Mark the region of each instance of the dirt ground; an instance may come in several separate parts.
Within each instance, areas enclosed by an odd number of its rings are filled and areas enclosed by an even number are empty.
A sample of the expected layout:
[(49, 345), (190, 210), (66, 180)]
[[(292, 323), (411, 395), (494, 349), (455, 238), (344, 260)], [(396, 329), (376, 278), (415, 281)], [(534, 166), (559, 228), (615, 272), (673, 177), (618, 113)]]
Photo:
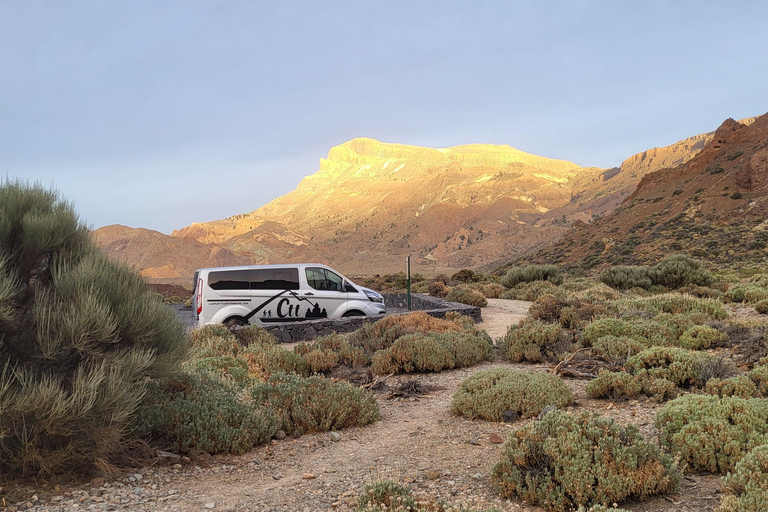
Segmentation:
[[(151, 510), (316, 511), (351, 510), (365, 484), (381, 479), (392, 479), (411, 486), (417, 497), (473, 506), (494, 506), (503, 511), (542, 511), (534, 507), (501, 498), (492, 489), (489, 475), (492, 467), (499, 458), (502, 445), (491, 441), (492, 433), (502, 436), (532, 420), (508, 424), (469, 420), (451, 415), (449, 409), (452, 396), (462, 381), (479, 369), (503, 366), (534, 371), (548, 371), (546, 365), (519, 365), (495, 362), (469, 368), (424, 375), (392, 377), (386, 382), (391, 386), (402, 380), (414, 378), (439, 388), (420, 398), (386, 399), (386, 392), (378, 395), (382, 418), (371, 426), (274, 441), (240, 457), (213, 457), (207, 461), (141, 469), (139, 477), (143, 479), (142, 496), (136, 491), (125, 497), (121, 493), (115, 500), (109, 483), (101, 484), (101, 489), (83, 486), (80, 491), (62, 488), (29, 489), (29, 493), (66, 494), (36, 508), (40, 510)], [(626, 503), (621, 506), (636, 512), (684, 511), (688, 512), (711, 511), (720, 503), (719, 477), (711, 475), (689, 475), (684, 478), (677, 494), (640, 503)], [(659, 404), (640, 400), (618, 402), (588, 399), (584, 392), (585, 381), (565, 380), (577, 398), (570, 411), (593, 410), (614, 418), (621, 424), (636, 423), (647, 438), (656, 439), (658, 434), (653, 424)], [(480, 325), (495, 339), (503, 335), (507, 327), (523, 318), (530, 302), (492, 299), (482, 313), (484, 320)], [(93, 503), (94, 495), (103, 497), (112, 506), (104, 507), (101, 502)], [(70, 499), (79, 492), (85, 492), (88, 499)]]

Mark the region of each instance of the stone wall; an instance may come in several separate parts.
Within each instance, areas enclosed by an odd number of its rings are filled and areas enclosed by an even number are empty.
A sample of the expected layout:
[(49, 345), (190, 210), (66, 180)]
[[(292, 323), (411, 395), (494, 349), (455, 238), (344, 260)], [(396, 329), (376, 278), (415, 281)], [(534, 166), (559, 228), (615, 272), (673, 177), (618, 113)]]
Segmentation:
[[(358, 329), (367, 323), (375, 322), (385, 317), (383, 315), (371, 317), (352, 317), (335, 320), (324, 319), (264, 326), (265, 330), (271, 333), (282, 343), (287, 343), (315, 339), (316, 337), (334, 333), (347, 333)], [(444, 318), (447, 313), (453, 311), (469, 316), (477, 322), (482, 321), (480, 308), (459, 303), (449, 302), (442, 299), (422, 294), (412, 294), (412, 309), (424, 312), (434, 317)], [(404, 309), (408, 306), (406, 294), (384, 294), (386, 307), (394, 309)]]

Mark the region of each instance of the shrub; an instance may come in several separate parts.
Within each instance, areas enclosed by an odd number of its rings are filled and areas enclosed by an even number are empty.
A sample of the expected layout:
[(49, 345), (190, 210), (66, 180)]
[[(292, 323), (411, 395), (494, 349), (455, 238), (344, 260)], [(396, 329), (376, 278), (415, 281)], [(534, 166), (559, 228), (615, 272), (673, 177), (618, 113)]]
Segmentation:
[(606, 336), (618, 336), (622, 337), (636, 335), (635, 328), (629, 321), (616, 318), (603, 318), (594, 321), (586, 325), (583, 332), (579, 338), (580, 344), (585, 347), (591, 347), (599, 339)]
[(447, 332), (446, 333), (412, 334), (401, 337), (388, 349), (377, 351), (373, 358), (371, 369), (374, 374), (384, 375), (390, 373), (433, 372), (460, 367), (470, 366), (492, 358), (493, 354), (492, 340), (484, 333), (479, 334)]
[(312, 373), (321, 373), (329, 371), (338, 365), (352, 367), (368, 365), (369, 359), (361, 347), (353, 347), (345, 336), (338, 334), (330, 334), (319, 338), (312, 344), (300, 343), (294, 347), (294, 352), (303, 357)]
[(484, 307), (488, 304), (484, 295), (479, 291), (465, 287), (461, 287), (457, 286), (452, 288), (448, 293), (445, 299), (452, 302), (457, 302), (473, 306)]
[(435, 281), (428, 284), (427, 293), (430, 295), (437, 297), (444, 298), (450, 290), (442, 281)]
[(504, 287), (499, 284), (495, 283), (477, 283), (470, 286), (470, 288), (476, 290), (480, 292), (487, 298), (500, 298), (505, 291)]
[(711, 327), (702, 325), (696, 325), (689, 328), (682, 334), (678, 340), (679, 347), (696, 350), (709, 348), (717, 345), (727, 340), (727, 334), (721, 332)]
[(681, 254), (669, 255), (653, 267), (652, 272), (652, 279), (655, 284), (661, 285), (671, 289), (679, 288), (685, 285), (690, 284), (701, 286), (711, 286), (714, 282), (714, 278), (710, 272), (704, 268), (700, 262), (686, 255)]
[(625, 372), (615, 372), (601, 371), (598, 376), (587, 384), (585, 390), (588, 397), (595, 398), (612, 398), (616, 399), (637, 397), (641, 392), (642, 387), (635, 377)]
[(411, 489), (392, 481), (386, 480), (366, 485), (363, 492), (358, 499), (358, 511), (363, 512), (371, 512), (384, 510), (393, 511), (417, 510), (415, 499), (413, 498)]
[(261, 380), (265, 380), (274, 374), (283, 372), (286, 373), (294, 373), (305, 376), (309, 375), (310, 368), (305, 358), (293, 352), (286, 350), (278, 345), (266, 344), (248, 346), (242, 353), (242, 358), (246, 360), (250, 372), (258, 376)]
[(625, 365), (626, 371), (637, 376), (644, 374), (651, 378), (665, 378), (679, 386), (693, 386), (701, 384), (701, 365), (713, 357), (703, 353), (675, 347), (657, 347), (647, 349), (628, 359)]
[(499, 346), (501, 353), (509, 360), (513, 362), (527, 361), (532, 362), (541, 362), (546, 358), (551, 358), (564, 351), (559, 342), (562, 329), (559, 324), (547, 324), (537, 320), (525, 319), (517, 326), (510, 326), (504, 338), (500, 341)]
[(481, 418), (492, 421), (502, 421), (505, 411), (510, 410), (515, 411), (520, 418), (536, 417), (548, 404), (563, 407), (569, 405), (574, 401), (572, 393), (559, 377), (549, 374), (519, 371), (505, 368), (494, 369), (477, 371), (469, 378), (463, 381), (458, 391), (454, 394), (451, 405), (451, 413), (473, 419)]
[(708, 395), (712, 395), (720, 397), (736, 396), (742, 398), (760, 398), (761, 394), (753, 381), (747, 375), (742, 375), (726, 379), (713, 378), (707, 381), (705, 390)]
[(647, 291), (653, 284), (650, 270), (644, 266), (616, 266), (605, 269), (600, 276), (600, 281), (613, 288), (624, 290), (628, 290), (634, 288), (640, 288)]
[(639, 337), (619, 336), (608, 335), (598, 338), (592, 345), (592, 352), (597, 355), (614, 364), (622, 364), (630, 357), (648, 348), (647, 341)]
[(536, 299), (529, 309), (528, 314), (531, 318), (537, 319), (549, 323), (556, 322), (561, 324), (564, 328), (575, 329), (579, 327), (586, 321), (592, 321), (596, 315), (604, 313), (605, 309), (599, 305), (579, 300), (569, 300), (551, 295), (545, 295)]
[(726, 301), (739, 303), (744, 301), (746, 293), (751, 287), (743, 285), (739, 285), (730, 288), (725, 292), (724, 296)]
[(512, 432), (503, 447), (501, 459), (492, 469), (492, 480), (505, 497), (516, 497), (554, 512), (566, 512), (576, 507), (618, 502), (628, 499), (644, 499), (652, 495), (673, 492), (682, 476), (671, 458), (646, 441), (635, 426), (620, 427), (611, 420), (587, 414), (572, 416), (560, 411), (553, 411), (541, 420)]
[(688, 395), (676, 399), (666, 404), (657, 414), (656, 425), (660, 432), (660, 443), (694, 468), (714, 472), (722, 472), (732, 470), (748, 451), (755, 447), (768, 442), (768, 401), (761, 399), (745, 399), (734, 397), (719, 397), (700, 395)]
[(761, 300), (757, 302), (756, 302), (754, 306), (757, 313), (761, 314), (765, 314), (768, 313), (768, 300)]
[(316, 376), (304, 378), (294, 374), (279, 373), (270, 377), (268, 381), (256, 384), (251, 390), (253, 403), (274, 409), (281, 420), (281, 428), (288, 433), (295, 431), (301, 433), (322, 432), (366, 425), (379, 419), (379, 409), (375, 398), (369, 391), (355, 387), (343, 382), (335, 382)]
[(57, 193), (37, 186), (8, 181), (0, 184), (0, 380), (0, 474), (15, 478), (66, 473), (86, 474), (107, 467), (120, 446), (145, 394), (147, 377), (162, 377), (173, 371), (187, 348), (186, 331), (174, 312), (164, 304), (161, 296), (150, 291), (144, 281), (129, 268), (112, 261), (92, 242), (88, 228), (79, 220), (71, 205), (59, 199)]
[(349, 340), (351, 345), (362, 348), (367, 354), (372, 355), (377, 351), (391, 347), (398, 338), (407, 334), (422, 333), (443, 333), (449, 331), (461, 332), (466, 329), (464, 325), (458, 322), (433, 317), (423, 312), (413, 312), (405, 315), (389, 316), (374, 323), (367, 324), (351, 334)]
[(214, 373), (195, 372), (162, 382), (152, 383), (146, 400), (140, 410), (134, 435), (144, 438), (169, 442), (174, 451), (188, 452), (192, 449), (210, 453), (243, 453), (255, 446), (270, 439), (279, 428), (279, 419), (271, 408), (258, 407), (240, 400), (238, 395), (241, 388), (219, 378)]
[(768, 397), (768, 365), (760, 365), (762, 366), (757, 366), (751, 371), (749, 375), (750, 379), (754, 382), (759, 392), (764, 396)]
[(514, 287), (505, 291), (501, 296), (502, 299), (509, 299), (533, 301), (545, 294), (551, 294), (556, 292), (557, 286), (548, 281), (536, 281), (530, 282), (520, 283)]
[[(699, 298), (722, 299), (724, 295), (719, 289), (689, 284), (678, 289), (678, 292), (692, 295)], [(713, 286), (718, 286), (716, 282)]]
[(190, 334), (190, 356), (194, 358), (203, 358), (221, 356), (236, 356), (241, 352), (242, 348), (233, 334), (225, 326), (216, 324), (218, 325), (207, 325), (199, 329), (192, 330)]
[(759, 512), (768, 510), (768, 444), (754, 448), (736, 464), (733, 473), (730, 473), (722, 479), (725, 492), (721, 506), (717, 508), (715, 512)]
[(243, 346), (248, 346), (252, 344), (275, 344), (278, 340), (274, 336), (260, 326), (254, 325), (247, 325), (249, 326), (239, 327), (231, 331), (239, 343)]
[(700, 299), (675, 293), (667, 293), (646, 298), (641, 298), (622, 301), (619, 305), (619, 310), (638, 309), (650, 312), (654, 314), (665, 313), (675, 314), (696, 313), (703, 313), (715, 320), (723, 320), (729, 317), (723, 306), (723, 304), (716, 300), (712, 299)]
[(559, 269), (553, 265), (527, 265), (522, 267), (513, 267), (507, 271), (506, 275), (501, 280), (501, 284), (506, 288), (512, 288), (521, 283), (537, 281), (548, 281), (555, 285), (560, 285), (563, 281), (563, 276)]

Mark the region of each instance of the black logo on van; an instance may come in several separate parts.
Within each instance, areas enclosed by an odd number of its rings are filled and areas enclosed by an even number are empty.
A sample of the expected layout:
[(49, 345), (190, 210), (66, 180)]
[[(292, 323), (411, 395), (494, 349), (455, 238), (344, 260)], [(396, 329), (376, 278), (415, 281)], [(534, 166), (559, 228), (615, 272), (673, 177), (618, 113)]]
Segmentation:
[[(320, 308), (319, 304), (303, 297), (300, 297), (296, 292), (288, 290), (284, 290), (267, 299), (245, 316), (246, 321), (261, 312), (260, 321), (265, 322), (285, 322), (298, 321), (306, 319), (312, 319), (327, 318), (327, 312), (325, 308)], [(280, 297), (282, 297), (278, 302), (274, 311), (265, 307)], [(306, 302), (308, 303), (303, 316), (301, 302)], [(294, 300), (300, 302), (297, 304), (290, 304)], [(291, 297), (284, 297), (287, 293)]]

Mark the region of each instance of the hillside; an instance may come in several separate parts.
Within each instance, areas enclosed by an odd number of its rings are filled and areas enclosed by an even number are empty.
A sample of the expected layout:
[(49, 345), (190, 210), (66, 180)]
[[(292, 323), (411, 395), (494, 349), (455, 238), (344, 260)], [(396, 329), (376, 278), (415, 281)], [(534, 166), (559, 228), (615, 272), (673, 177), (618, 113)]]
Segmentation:
[(765, 262), (768, 231), (768, 114), (742, 123), (730, 119), (725, 121), (714, 134), (711, 141), (693, 159), (680, 165), (650, 173), (643, 178), (632, 195), (610, 214), (590, 224), (578, 223), (560, 240), (526, 259), (535, 262), (548, 262), (596, 270), (608, 264), (627, 264), (652, 263), (669, 253), (684, 252), (716, 264), (752, 264)]
[(156, 279), (186, 282), (195, 268), (219, 262), (274, 263), (288, 261), (318, 261), (328, 263), (351, 275), (401, 271), (405, 256), (412, 255), (415, 272), (450, 272), (462, 268), (491, 268), (547, 244), (563, 235), (573, 222), (588, 222), (611, 211), (627, 197), (644, 175), (672, 162), (685, 162), (698, 153), (713, 133), (692, 137), (663, 148), (655, 148), (629, 158), (620, 167), (606, 170), (530, 154), (506, 145), (476, 144), (437, 149), (387, 143), (365, 138), (354, 139), (331, 149), (317, 172), (304, 178), (295, 190), (251, 212), (209, 222), (192, 224), (169, 235), (141, 230), (129, 234), (129, 228), (102, 228), (96, 231), (96, 241), (110, 253)]

